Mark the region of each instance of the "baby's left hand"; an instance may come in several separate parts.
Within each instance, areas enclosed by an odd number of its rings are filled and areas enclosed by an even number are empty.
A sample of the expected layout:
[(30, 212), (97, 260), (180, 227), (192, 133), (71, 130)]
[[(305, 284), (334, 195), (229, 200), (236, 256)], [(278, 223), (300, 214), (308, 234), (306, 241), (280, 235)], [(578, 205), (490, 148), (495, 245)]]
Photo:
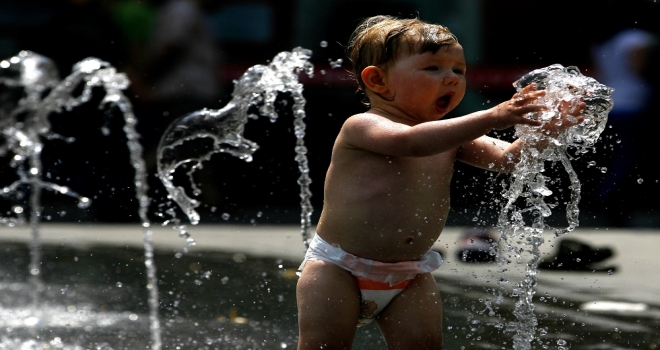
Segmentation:
[(570, 101), (561, 100), (557, 109), (559, 113), (556, 117), (544, 124), (541, 128), (543, 133), (549, 136), (556, 137), (563, 131), (571, 127), (579, 124), (583, 122), (584, 118), (581, 114), (586, 107), (586, 103), (581, 101), (582, 102), (577, 103)]

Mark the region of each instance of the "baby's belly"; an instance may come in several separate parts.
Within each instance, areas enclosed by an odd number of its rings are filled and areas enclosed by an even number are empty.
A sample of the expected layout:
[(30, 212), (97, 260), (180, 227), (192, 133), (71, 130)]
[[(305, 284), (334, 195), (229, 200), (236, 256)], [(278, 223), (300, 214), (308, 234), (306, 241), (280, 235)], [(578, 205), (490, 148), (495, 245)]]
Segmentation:
[(439, 236), (439, 232), (432, 240), (429, 236), (412, 237), (403, 239), (399, 237), (393, 237), (386, 239), (379, 237), (375, 239), (370, 239), (366, 236), (364, 240), (367, 244), (354, 240), (350, 240), (341, 246), (344, 250), (352, 254), (360, 257), (383, 262), (415, 261), (420, 259), (432, 246)]
[[(322, 218), (317, 229), (322, 238), (328, 242), (338, 244), (346, 251), (354, 255), (365, 258), (385, 262), (392, 262), (418, 260), (433, 246), (444, 227), (449, 205), (422, 210), (418, 207), (402, 208), (385, 212), (374, 213), (356, 208), (346, 208), (346, 212), (328, 219)], [(340, 220), (335, 218), (346, 218)]]

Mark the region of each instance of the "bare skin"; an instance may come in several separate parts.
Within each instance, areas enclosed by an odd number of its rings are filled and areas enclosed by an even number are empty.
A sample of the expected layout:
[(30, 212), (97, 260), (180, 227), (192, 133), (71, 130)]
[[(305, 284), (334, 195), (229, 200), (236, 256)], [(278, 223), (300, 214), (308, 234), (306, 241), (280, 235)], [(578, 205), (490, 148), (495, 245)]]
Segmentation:
[[(450, 205), (450, 184), (456, 159), (487, 170), (492, 162), (496, 171), (511, 172), (520, 153), (520, 142), (508, 143), (483, 135), (494, 129), (503, 129), (519, 124), (539, 126), (540, 122), (525, 118), (525, 114), (542, 111), (546, 107), (532, 103), (545, 93), (529, 86), (509, 100), (490, 109), (447, 120), (440, 120), (459, 103), (465, 92), (465, 63), (462, 47), (458, 44), (443, 47), (435, 53), (403, 55), (386, 67), (369, 66), (361, 73), (372, 105), (368, 112), (350, 117), (344, 124), (336, 140), (325, 184), (324, 206), (316, 232), (324, 239), (359, 257), (383, 262), (418, 261), (432, 246), (444, 228)], [(333, 349), (350, 349), (359, 311), (359, 293), (354, 277), (348, 272), (332, 264), (310, 260), (303, 271), (297, 287), (298, 297), (300, 334), (299, 349)], [(418, 275), (409, 287), (392, 301), (376, 320), (388, 344), (388, 349), (442, 349), (442, 310), (439, 292), (430, 274)], [(572, 112), (573, 118), (562, 117), (562, 123), (550, 123), (541, 130), (554, 133), (581, 122), (582, 105)]]

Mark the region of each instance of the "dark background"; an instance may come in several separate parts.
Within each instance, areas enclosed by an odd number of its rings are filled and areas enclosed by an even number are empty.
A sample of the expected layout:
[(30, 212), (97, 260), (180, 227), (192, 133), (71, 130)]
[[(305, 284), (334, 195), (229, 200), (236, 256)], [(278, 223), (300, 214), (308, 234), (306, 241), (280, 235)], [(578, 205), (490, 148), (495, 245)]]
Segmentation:
[[(153, 68), (144, 63), (145, 50), (163, 1), (3, 0), (0, 4), (0, 59), (7, 59), (22, 50), (30, 50), (53, 59), (63, 79), (75, 63), (90, 55), (104, 60), (128, 74), (133, 84), (126, 94), (132, 99), (150, 173), (153, 221), (168, 206), (162, 186), (155, 177), (155, 148), (165, 128), (177, 117), (204, 107), (219, 109), (229, 100), (233, 83), (249, 66), (265, 63), (279, 52), (302, 46), (314, 50), (315, 78), (303, 78), (308, 127), (305, 139), (309, 152), (315, 222), (322, 207), (324, 178), (335, 137), (346, 117), (364, 110), (355, 95), (355, 85), (346, 72), (350, 68), (342, 48), (359, 19), (380, 13), (421, 19), (448, 25), (465, 47), (468, 61), (468, 95), (451, 117), (493, 106), (515, 93), (511, 83), (527, 71), (556, 63), (578, 66), (586, 76), (592, 73), (591, 49), (624, 28), (635, 28), (659, 35), (660, 6), (653, 0), (564, 0), (542, 1), (521, 0), (355, 1), (274, 0), (198, 1), (221, 56), (213, 73), (222, 86), (213, 101), (159, 101), (149, 98), (149, 75)], [(51, 116), (54, 132), (77, 140), (69, 145), (57, 140), (44, 140), (44, 174), (50, 179), (94, 200), (90, 209), (77, 209), (75, 199), (47, 192), (43, 194), (44, 220), (79, 222), (138, 222), (132, 170), (128, 157), (121, 116), (114, 110), (99, 111), (97, 105), (104, 91), (96, 91), (95, 100), (70, 112)], [(248, 122), (245, 136), (261, 145), (250, 164), (218, 153), (195, 175), (202, 188), (202, 222), (261, 223), (298, 223), (300, 213), (291, 111), (281, 107), (279, 120), (274, 124), (265, 118)], [(658, 123), (658, 110), (651, 107), (635, 127), (634, 159), (617, 159), (616, 130), (608, 129), (597, 146), (598, 153), (585, 155), (573, 162), (582, 180), (581, 225), (586, 226), (628, 226), (657, 227), (660, 221), (654, 137)], [(450, 225), (494, 225), (499, 206), (493, 201), (501, 197), (503, 177), (458, 164), (453, 186)], [(586, 164), (590, 161), (609, 168), (619, 161), (633, 162), (630, 172), (606, 193), (600, 190), (607, 175)], [(9, 164), (12, 153), (0, 158), (0, 186), (7, 186), (17, 177)], [(1, 216), (11, 216), (8, 211), (16, 204), (24, 204), (26, 199), (0, 198)], [(568, 187), (560, 169), (550, 169), (549, 174)], [(331, 69), (327, 60), (344, 59), (343, 68)], [(511, 141), (512, 131), (505, 131), (495, 135)], [(106, 137), (100, 130), (104, 125), (112, 132)], [(222, 219), (221, 213), (231, 214), (228, 220)]]

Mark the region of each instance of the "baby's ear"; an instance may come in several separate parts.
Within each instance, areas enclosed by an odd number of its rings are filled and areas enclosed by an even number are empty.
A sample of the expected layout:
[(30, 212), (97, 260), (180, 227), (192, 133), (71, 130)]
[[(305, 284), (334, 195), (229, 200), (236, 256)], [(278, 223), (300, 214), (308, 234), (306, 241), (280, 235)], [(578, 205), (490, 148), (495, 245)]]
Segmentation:
[(368, 66), (362, 70), (361, 75), (362, 80), (366, 88), (378, 94), (384, 94), (388, 92), (387, 78), (384, 70), (378, 67), (374, 66)]

